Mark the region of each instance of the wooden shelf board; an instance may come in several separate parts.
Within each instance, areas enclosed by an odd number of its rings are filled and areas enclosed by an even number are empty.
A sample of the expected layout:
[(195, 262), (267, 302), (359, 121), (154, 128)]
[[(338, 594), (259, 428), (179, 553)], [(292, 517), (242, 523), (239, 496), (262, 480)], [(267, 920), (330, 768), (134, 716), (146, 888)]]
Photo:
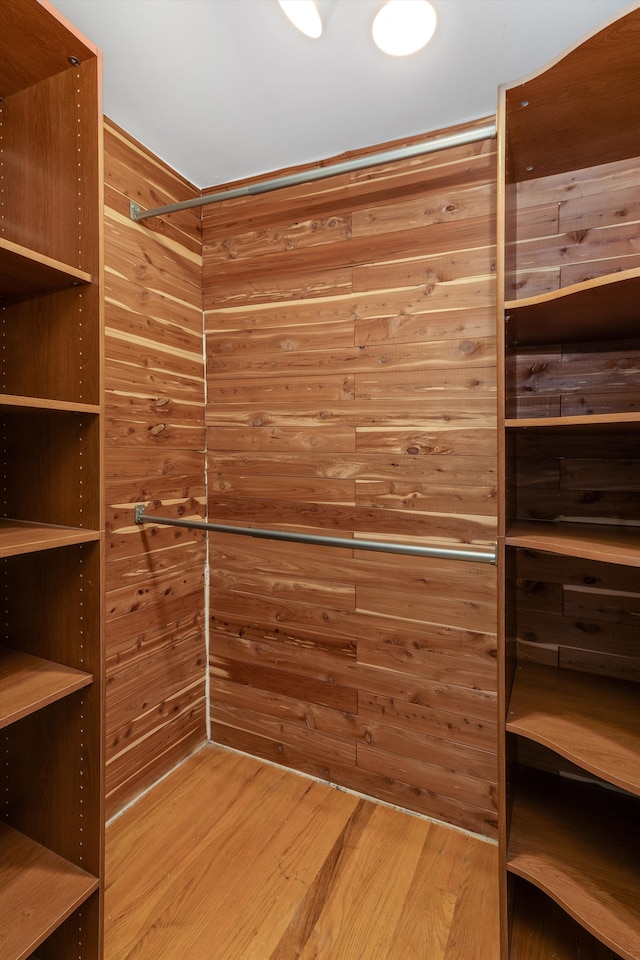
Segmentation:
[(605, 426), (633, 430), (637, 430), (640, 426), (640, 412), (623, 412), (610, 414), (565, 416), (557, 417), (537, 417), (509, 418), (505, 420), (504, 424), (507, 429), (520, 428), (552, 428), (556, 430), (566, 429), (573, 432), (577, 429), (585, 431), (599, 426)]
[(613, 526), (602, 524), (558, 523), (539, 521), (523, 521), (517, 520), (508, 525), (505, 541), (506, 545), (533, 549), (585, 559), (591, 559), (628, 566), (640, 566), (640, 529), (634, 526)]
[(92, 683), (92, 674), (0, 645), (0, 729)]
[(52, 291), (78, 285), (88, 284), (92, 282), (91, 274), (31, 250), (11, 241), (0, 238), (0, 297), (15, 297)]
[(567, 342), (588, 342), (592, 340), (613, 340), (640, 337), (640, 267), (596, 278), (532, 297), (505, 302), (505, 312), (509, 317), (507, 325), (507, 337), (510, 344), (537, 344)]
[(640, 862), (637, 823), (637, 804), (631, 810), (628, 798), (599, 788), (563, 781), (559, 778), (537, 775), (535, 781), (526, 778), (524, 788), (518, 785), (514, 799), (507, 858), (508, 870), (532, 883), (548, 895), (589, 932), (625, 960), (640, 960)]
[(577, 960), (619, 960), (616, 954), (588, 933), (551, 900), (535, 887), (518, 878), (511, 878), (517, 880), (517, 886), (510, 899), (510, 945), (509, 960)]
[(100, 539), (99, 531), (88, 529), (63, 527), (45, 524), (7, 519), (0, 519), (0, 558), (59, 547), (82, 543), (93, 542)]
[(99, 887), (99, 882), (96, 878), (3, 823), (0, 824), (0, 956), (17, 960), (24, 960)]
[(22, 409), (40, 411), (54, 411), (87, 414), (100, 414), (100, 405), (71, 401), (67, 401), (9, 395), (0, 394), (0, 411), (10, 411)]
[(618, 680), (531, 663), (521, 663), (516, 670), (506, 725), (508, 731), (533, 740), (549, 748), (582, 768), (619, 787), (640, 796), (640, 685), (629, 681)]

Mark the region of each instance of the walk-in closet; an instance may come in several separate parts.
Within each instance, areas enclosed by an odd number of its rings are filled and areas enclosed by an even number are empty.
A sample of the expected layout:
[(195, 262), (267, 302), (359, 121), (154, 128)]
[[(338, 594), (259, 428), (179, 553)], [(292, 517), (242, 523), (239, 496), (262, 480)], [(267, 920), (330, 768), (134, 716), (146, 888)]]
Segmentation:
[[(234, 5), (281, 23), (277, 0), (187, 0), (179, 15), (175, 0), (0, 0), (0, 277), (3, 467), (0, 561), (2, 572), (0, 902), (0, 958), (14, 960), (640, 960), (640, 3), (574, 0), (575, 11), (596, 18), (532, 72), (499, 76), (486, 111), (412, 131), (224, 180), (192, 180), (139, 130), (104, 110), (117, 71), (99, 15), (172, 9), (184, 32), (195, 7), (219, 18)], [(315, 11), (337, 33), (346, 0), (317, 0)], [(463, 0), (433, 0), (435, 38)], [(523, 1), (481, 2), (494, 18)], [(141, 60), (158, 38), (138, 37)], [(394, 5), (363, 0), (372, 13)], [(542, 16), (547, 0), (526, 0)]]

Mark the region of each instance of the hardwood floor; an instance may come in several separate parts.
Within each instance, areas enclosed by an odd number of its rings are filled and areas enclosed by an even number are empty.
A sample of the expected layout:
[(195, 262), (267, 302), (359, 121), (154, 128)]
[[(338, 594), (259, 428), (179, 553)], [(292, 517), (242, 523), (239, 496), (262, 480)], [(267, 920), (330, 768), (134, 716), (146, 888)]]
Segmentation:
[(497, 847), (464, 833), (355, 796), (243, 755), (207, 745), (107, 827), (105, 960), (361, 960), (498, 960)]

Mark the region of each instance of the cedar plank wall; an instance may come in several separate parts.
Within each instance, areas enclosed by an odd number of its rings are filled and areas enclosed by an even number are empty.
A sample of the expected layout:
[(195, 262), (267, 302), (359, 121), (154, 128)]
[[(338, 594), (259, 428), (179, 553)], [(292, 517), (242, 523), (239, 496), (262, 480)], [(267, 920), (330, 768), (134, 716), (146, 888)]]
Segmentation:
[(105, 457), (107, 538), (106, 554), (107, 812), (110, 816), (189, 753), (205, 738), (205, 663), (203, 630), (205, 542), (202, 534), (171, 527), (134, 526), (132, 509), (136, 501), (150, 502), (149, 512), (203, 518), (205, 510), (204, 457), (204, 380), (202, 348), (202, 262), (199, 212), (190, 211), (137, 226), (129, 218), (129, 198), (147, 208), (190, 198), (199, 192), (109, 121), (105, 125), (105, 230), (106, 422)]
[[(494, 234), (495, 141), (487, 142), (255, 197), (204, 207), (204, 299), (207, 358), (209, 515), (216, 522), (412, 542), (494, 544), (496, 535), (495, 333)], [(211, 540), (212, 739), (489, 836), (496, 834), (496, 575), (493, 566), (256, 540), (217, 534)]]
[(516, 186), (518, 214), (515, 224), (515, 242), (510, 252), (509, 265), (515, 273), (506, 294), (508, 299), (528, 298), (589, 279), (637, 267), (640, 245), (639, 235), (640, 215), (640, 157), (625, 160), (521, 182)]

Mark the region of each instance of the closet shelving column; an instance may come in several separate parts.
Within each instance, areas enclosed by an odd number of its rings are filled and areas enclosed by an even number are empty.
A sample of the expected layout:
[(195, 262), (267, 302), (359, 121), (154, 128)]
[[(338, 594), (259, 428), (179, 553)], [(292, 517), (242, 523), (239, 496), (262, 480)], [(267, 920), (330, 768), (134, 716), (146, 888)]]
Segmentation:
[(0, 409), (3, 444), (0, 549), (2, 632), (0, 639), (0, 735), (2, 739), (2, 790), (0, 828), (0, 954), (3, 959), (94, 960), (102, 956), (103, 773), (102, 728), (102, 602), (103, 520), (101, 464), (102, 434), (102, 207), (100, 53), (47, 4), (32, 0), (14, 0), (0, 31), (1, 160), (0, 251), (1, 380)]
[(504, 475), (500, 545), (505, 610), (500, 662), (504, 724), (502, 790), (503, 960), (640, 960), (640, 632), (640, 250), (636, 244), (640, 223), (640, 10), (638, 6), (577, 45), (538, 74), (501, 89), (499, 215), (502, 249), (500, 310), (502, 403), (501, 424)]

